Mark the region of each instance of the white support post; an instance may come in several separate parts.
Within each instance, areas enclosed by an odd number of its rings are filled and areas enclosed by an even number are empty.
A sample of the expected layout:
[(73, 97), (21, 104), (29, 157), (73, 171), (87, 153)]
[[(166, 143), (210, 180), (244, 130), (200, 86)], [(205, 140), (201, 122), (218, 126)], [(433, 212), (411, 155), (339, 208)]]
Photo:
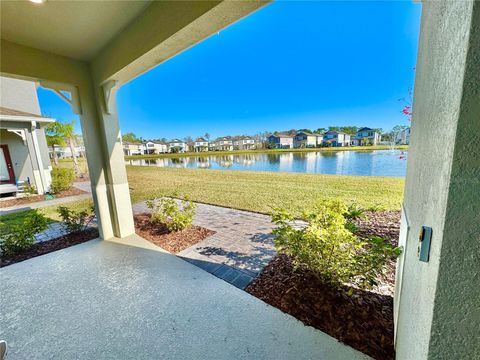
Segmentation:
[(34, 149), (35, 157), (38, 168), (40, 179), (40, 185), (37, 181), (37, 191), (39, 195), (43, 194), (48, 191), (49, 183), (45, 174), (45, 171), (41, 154), (37, 136), (37, 125), (36, 121), (32, 121), (30, 131), (32, 140), (32, 144)]
[(99, 85), (94, 85), (92, 80), (89, 87), (85, 86), (79, 89), (82, 106), (81, 122), (87, 157), (94, 201), (100, 228), (100, 236), (104, 239), (115, 237), (122, 238), (135, 233), (128, 183), (116, 108), (116, 93), (117, 87), (113, 86), (108, 89), (108, 110), (106, 105), (104, 88)]

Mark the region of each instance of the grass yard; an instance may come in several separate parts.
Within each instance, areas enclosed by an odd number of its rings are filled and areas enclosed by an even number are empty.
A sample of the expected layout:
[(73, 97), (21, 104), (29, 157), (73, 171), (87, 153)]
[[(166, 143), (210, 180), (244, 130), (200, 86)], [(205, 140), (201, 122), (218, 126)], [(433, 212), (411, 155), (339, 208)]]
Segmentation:
[(321, 199), (341, 198), (348, 203), (355, 202), (366, 208), (392, 210), (399, 210), (403, 196), (404, 178), (346, 176), (288, 173), (183, 169), (128, 166), (127, 170), (133, 203), (156, 196), (175, 196), (175, 194), (186, 195), (192, 200), (212, 204), (265, 213), (270, 213), (273, 208), (282, 207), (299, 214), (305, 209)]
[[(284, 208), (298, 215), (306, 208), (310, 207), (318, 200), (339, 198), (349, 203), (355, 202), (366, 208), (378, 210), (399, 210), (403, 198), (404, 178), (374, 177), (266, 172), (232, 171), (127, 166), (127, 170), (132, 201), (134, 203), (158, 196), (168, 196), (185, 195), (194, 201), (269, 214), (276, 207)], [(0, 216), (0, 223), (21, 222), (28, 211)], [(92, 200), (82, 200), (64, 205), (75, 210), (87, 209), (92, 204)], [(56, 210), (58, 205), (40, 209), (50, 220), (60, 220)], [(60, 161), (61, 165), (65, 167), (72, 165), (67, 161)]]

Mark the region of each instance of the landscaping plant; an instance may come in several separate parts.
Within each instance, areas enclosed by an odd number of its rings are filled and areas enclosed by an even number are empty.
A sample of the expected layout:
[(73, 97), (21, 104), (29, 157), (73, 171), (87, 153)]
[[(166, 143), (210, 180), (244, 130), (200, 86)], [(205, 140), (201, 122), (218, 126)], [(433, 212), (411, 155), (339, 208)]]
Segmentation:
[(8, 225), (3, 224), (0, 228), (0, 251), (3, 255), (12, 256), (27, 250), (34, 244), (35, 236), (38, 233), (45, 230), (48, 226), (48, 222), (47, 218), (36, 210), (32, 210), (24, 219), (21, 223), (19, 223)]
[(86, 230), (88, 226), (94, 218), (94, 209), (92, 205), (89, 210), (76, 211), (67, 207), (63, 206), (58, 206), (57, 211), (62, 220), (64, 226), (68, 233), (73, 233), (82, 231)]
[(146, 202), (147, 206), (151, 211), (151, 221), (155, 223), (160, 223), (165, 225), (169, 231), (181, 231), (191, 226), (196, 208), (196, 204), (186, 198), (178, 200), (171, 198), (154, 198)]
[(275, 210), (271, 220), (278, 226), (272, 231), (276, 235), (275, 244), (278, 252), (286, 254), (292, 258), (295, 267), (309, 270), (322, 281), (338, 287), (344, 284), (349, 284), (362, 289), (369, 289), (377, 284), (376, 280), (384, 271), (387, 261), (396, 257), (401, 253), (401, 249), (393, 246), (379, 237), (374, 237), (363, 239), (353, 234), (349, 221), (344, 214), (348, 214), (348, 207), (339, 200), (332, 200), (319, 203), (312, 210), (304, 211), (303, 218), (307, 224), (303, 227), (294, 224), (295, 219), (292, 214), (284, 210)]
[(75, 177), (74, 170), (70, 168), (62, 168), (54, 167), (51, 173), (52, 178), (51, 191), (54, 193), (58, 193), (70, 189), (73, 184)]

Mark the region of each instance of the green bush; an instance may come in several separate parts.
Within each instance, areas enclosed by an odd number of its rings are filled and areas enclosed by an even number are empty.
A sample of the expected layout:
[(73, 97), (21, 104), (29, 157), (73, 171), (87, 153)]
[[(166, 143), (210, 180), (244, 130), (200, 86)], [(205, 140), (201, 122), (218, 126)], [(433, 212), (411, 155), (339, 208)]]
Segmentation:
[(353, 234), (349, 227), (345, 214), (349, 210), (343, 202), (337, 200), (320, 202), (313, 210), (304, 212), (303, 217), (307, 224), (304, 228), (295, 225), (293, 215), (283, 210), (276, 210), (272, 217), (272, 221), (278, 226), (272, 231), (276, 235), (275, 244), (278, 252), (291, 256), (295, 267), (309, 270), (322, 281), (339, 287), (343, 284), (348, 284), (356, 286), (362, 289), (367, 289), (377, 284), (376, 280), (384, 271), (385, 265), (388, 260), (397, 257), (401, 252), (400, 248), (392, 246), (379, 237), (374, 237), (367, 239), (362, 239)]
[(52, 178), (51, 191), (54, 193), (58, 193), (70, 189), (73, 184), (75, 177), (74, 170), (70, 168), (53, 168), (51, 174)]
[(155, 198), (146, 202), (147, 206), (152, 212), (151, 217), (151, 221), (155, 223), (160, 223), (165, 225), (169, 231), (181, 231), (191, 226), (195, 214), (196, 206), (193, 202), (187, 199), (182, 199), (178, 201), (172, 198)]
[(47, 218), (36, 210), (32, 210), (31, 213), (26, 216), (23, 222), (12, 225), (2, 225), (0, 229), (0, 250), (2, 255), (11, 256), (28, 250), (34, 243), (35, 238), (34, 235), (48, 228), (48, 222)]
[(351, 220), (359, 218), (365, 218), (365, 209), (361, 207), (357, 204), (353, 203), (348, 206), (348, 207), (344, 215), (346, 219)]
[(85, 230), (93, 219), (94, 217), (94, 210), (93, 205), (90, 209), (90, 211), (84, 210), (80, 211), (76, 211), (64, 206), (60, 206), (56, 209), (61, 218), (64, 226), (69, 233), (73, 233)]

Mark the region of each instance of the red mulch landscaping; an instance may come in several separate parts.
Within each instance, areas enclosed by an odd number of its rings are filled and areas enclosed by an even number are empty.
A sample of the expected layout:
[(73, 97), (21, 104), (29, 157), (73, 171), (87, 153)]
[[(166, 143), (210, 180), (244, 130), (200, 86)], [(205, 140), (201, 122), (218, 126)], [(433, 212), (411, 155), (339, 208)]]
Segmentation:
[[(0, 201), (0, 207), (4, 208), (36, 202), (45, 201), (45, 195), (30, 195), (32, 196), (27, 196), (13, 199), (5, 200)], [(69, 189), (58, 194), (55, 194), (55, 198), (62, 198), (77, 195), (85, 194), (88, 193), (75, 187)]]
[[(292, 259), (285, 255), (277, 255), (264, 269), (254, 282), (245, 291), (295, 317), (307, 325), (312, 326), (330, 335), (356, 349), (371, 356), (376, 359), (394, 359), (393, 293), (395, 276), (395, 262), (387, 265), (387, 276), (377, 279), (380, 284), (372, 291), (364, 291), (357, 289), (353, 289), (353, 295), (347, 295), (348, 286), (339, 290), (319, 281), (313, 274), (305, 270), (293, 270)], [(383, 212), (366, 212), (366, 219), (358, 219), (354, 221), (359, 228), (356, 232), (358, 236), (382, 236), (395, 245), (398, 239), (400, 214), (394, 211)]]
[(207, 237), (212, 235), (216, 232), (205, 228), (197, 226), (192, 226), (189, 228), (182, 231), (174, 232), (170, 232), (165, 225), (159, 224), (152, 224), (150, 221), (150, 215), (145, 213), (136, 215), (134, 217), (136, 233), (143, 238), (168, 251), (175, 254), (203, 240)]
[(4, 256), (0, 257), (0, 267), (6, 266), (46, 254), (62, 249), (88, 241), (93, 239), (98, 238), (99, 234), (97, 228), (91, 228), (84, 231), (65, 235), (58, 238), (34, 244), (30, 249), (20, 254), (9, 257)]

